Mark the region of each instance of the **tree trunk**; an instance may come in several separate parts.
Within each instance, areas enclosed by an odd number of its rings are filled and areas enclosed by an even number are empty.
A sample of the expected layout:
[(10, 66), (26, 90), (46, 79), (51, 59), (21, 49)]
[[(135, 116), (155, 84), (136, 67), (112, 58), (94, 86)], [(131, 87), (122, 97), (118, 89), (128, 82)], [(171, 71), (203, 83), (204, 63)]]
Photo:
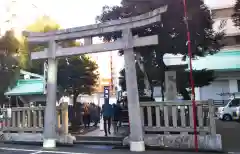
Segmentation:
[(160, 81), (161, 87), (162, 101), (166, 100), (165, 99), (164, 93), (165, 91), (165, 72), (166, 66), (163, 60), (163, 56), (165, 55), (160, 55), (161, 58), (159, 58), (158, 63), (159, 64), (161, 77)]
[(148, 76), (145, 70), (145, 68), (142, 62), (141, 61), (141, 56), (139, 52), (136, 53), (136, 58), (137, 64), (138, 64), (140, 69), (143, 73), (144, 75), (144, 83), (145, 87), (144, 92), (146, 95), (150, 97), (152, 94), (151, 87)]
[(165, 86), (164, 82), (161, 82), (161, 88), (162, 100), (164, 102), (165, 97), (164, 94), (165, 89), (164, 91)]
[(180, 91), (181, 96), (182, 94), (183, 100), (191, 100), (191, 98), (188, 91), (187, 92), (186, 88), (181, 88)]

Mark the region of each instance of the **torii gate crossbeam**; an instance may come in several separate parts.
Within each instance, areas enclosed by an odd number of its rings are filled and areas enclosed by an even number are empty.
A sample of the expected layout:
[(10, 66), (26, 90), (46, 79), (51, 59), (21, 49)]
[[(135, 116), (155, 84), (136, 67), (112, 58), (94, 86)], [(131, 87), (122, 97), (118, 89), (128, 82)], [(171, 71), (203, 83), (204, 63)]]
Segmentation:
[[(44, 59), (48, 59), (48, 65), (47, 98), (47, 103), (45, 113), (44, 130), (44, 139), (43, 146), (52, 148), (56, 146), (56, 110), (56, 106), (57, 74), (57, 58), (97, 52), (102, 52), (121, 49), (124, 50), (125, 69), (126, 73), (126, 78), (128, 101), (128, 106), (130, 125), (130, 151), (144, 151), (145, 149), (143, 138), (142, 116), (140, 114), (140, 108), (138, 90), (134, 55), (133, 48), (139, 46), (145, 46), (158, 44), (158, 40), (157, 36), (153, 36), (134, 38), (132, 34), (132, 29), (143, 27), (161, 21), (161, 14), (167, 11), (167, 6), (165, 6), (150, 12), (139, 16), (118, 20), (111, 21), (103, 23), (80, 27), (61, 30), (42, 33), (22, 32), (28, 39), (29, 43), (48, 43), (48, 49), (40, 52), (31, 52), (31, 60)], [(92, 37), (108, 33), (114, 32), (121, 31), (122, 33), (122, 38), (114, 42), (99, 44), (92, 44)], [(84, 46), (67, 48), (60, 48), (57, 44), (58, 41), (70, 40), (84, 38)]]

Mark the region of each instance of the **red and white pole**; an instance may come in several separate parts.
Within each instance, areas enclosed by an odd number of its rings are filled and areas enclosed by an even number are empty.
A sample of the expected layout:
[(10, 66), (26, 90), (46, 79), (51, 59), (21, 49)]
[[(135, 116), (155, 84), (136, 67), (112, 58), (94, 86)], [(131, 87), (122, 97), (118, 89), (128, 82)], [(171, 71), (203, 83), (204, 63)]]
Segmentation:
[(195, 151), (198, 152), (198, 144), (197, 127), (196, 110), (195, 94), (195, 90), (193, 77), (192, 68), (192, 59), (191, 42), (190, 33), (189, 29), (187, 13), (187, 9), (186, 0), (183, 0), (184, 14), (185, 21), (187, 33), (187, 39), (188, 43), (187, 41), (188, 49), (189, 62), (190, 72), (190, 81), (192, 93), (192, 108), (193, 116), (194, 132), (194, 137)]

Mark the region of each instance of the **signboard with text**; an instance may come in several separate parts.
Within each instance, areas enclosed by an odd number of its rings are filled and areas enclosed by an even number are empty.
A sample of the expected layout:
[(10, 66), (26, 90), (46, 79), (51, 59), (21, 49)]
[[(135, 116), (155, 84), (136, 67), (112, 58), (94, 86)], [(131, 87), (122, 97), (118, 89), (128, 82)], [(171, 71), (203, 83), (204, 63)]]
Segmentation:
[(110, 91), (109, 93), (110, 87), (108, 86), (104, 86), (104, 101), (105, 105), (107, 103), (109, 103), (109, 95)]

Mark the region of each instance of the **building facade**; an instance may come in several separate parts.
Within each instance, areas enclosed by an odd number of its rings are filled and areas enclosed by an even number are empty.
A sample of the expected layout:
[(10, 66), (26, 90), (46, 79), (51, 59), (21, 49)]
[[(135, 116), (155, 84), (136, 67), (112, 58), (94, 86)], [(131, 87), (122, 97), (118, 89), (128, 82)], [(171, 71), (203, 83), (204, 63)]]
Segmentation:
[(98, 64), (99, 68), (98, 70), (99, 74), (99, 78), (98, 85), (96, 88), (96, 92), (101, 93), (103, 92), (103, 87), (106, 86), (110, 86), (111, 88), (111, 92), (114, 93), (115, 93), (115, 88), (118, 87), (118, 82), (119, 72), (123, 66), (123, 57), (121, 57), (118, 55), (118, 51), (114, 51), (110, 52), (100, 53), (91, 54), (90, 57)]
[[(193, 69), (199, 70), (203, 69), (214, 70), (216, 78), (210, 85), (195, 89), (196, 95), (196, 100), (205, 100), (209, 99), (220, 100), (225, 100), (229, 99), (229, 93), (240, 92), (240, 31), (238, 27), (235, 27), (231, 17), (233, 13), (233, 8), (235, 4), (235, 0), (205, 0), (206, 5), (209, 7), (213, 16), (214, 23), (213, 28), (217, 31), (224, 30), (225, 34), (226, 35), (224, 39), (225, 47), (218, 53), (211, 56), (207, 56), (203, 58), (199, 58), (193, 61)], [(181, 55), (177, 56), (165, 55), (165, 61), (168, 65), (181, 64), (186, 64), (186, 62), (181, 61)]]
[(198, 99), (204, 100), (208, 99), (221, 100), (225, 100), (229, 99), (229, 95), (226, 94), (230, 93), (239, 92), (240, 90), (240, 35), (240, 31), (238, 27), (234, 26), (234, 24), (231, 17), (234, 12), (233, 8), (235, 4), (235, 0), (206, 0), (206, 4), (208, 5), (211, 10), (214, 19), (214, 23), (213, 27), (216, 31), (220, 30), (224, 30), (226, 35), (224, 41), (226, 46), (218, 53), (212, 56), (206, 57), (194, 62), (194, 67), (197, 69), (201, 69), (205, 68), (215, 70), (216, 80), (211, 84), (207, 86), (200, 88), (196, 88), (196, 95)]

